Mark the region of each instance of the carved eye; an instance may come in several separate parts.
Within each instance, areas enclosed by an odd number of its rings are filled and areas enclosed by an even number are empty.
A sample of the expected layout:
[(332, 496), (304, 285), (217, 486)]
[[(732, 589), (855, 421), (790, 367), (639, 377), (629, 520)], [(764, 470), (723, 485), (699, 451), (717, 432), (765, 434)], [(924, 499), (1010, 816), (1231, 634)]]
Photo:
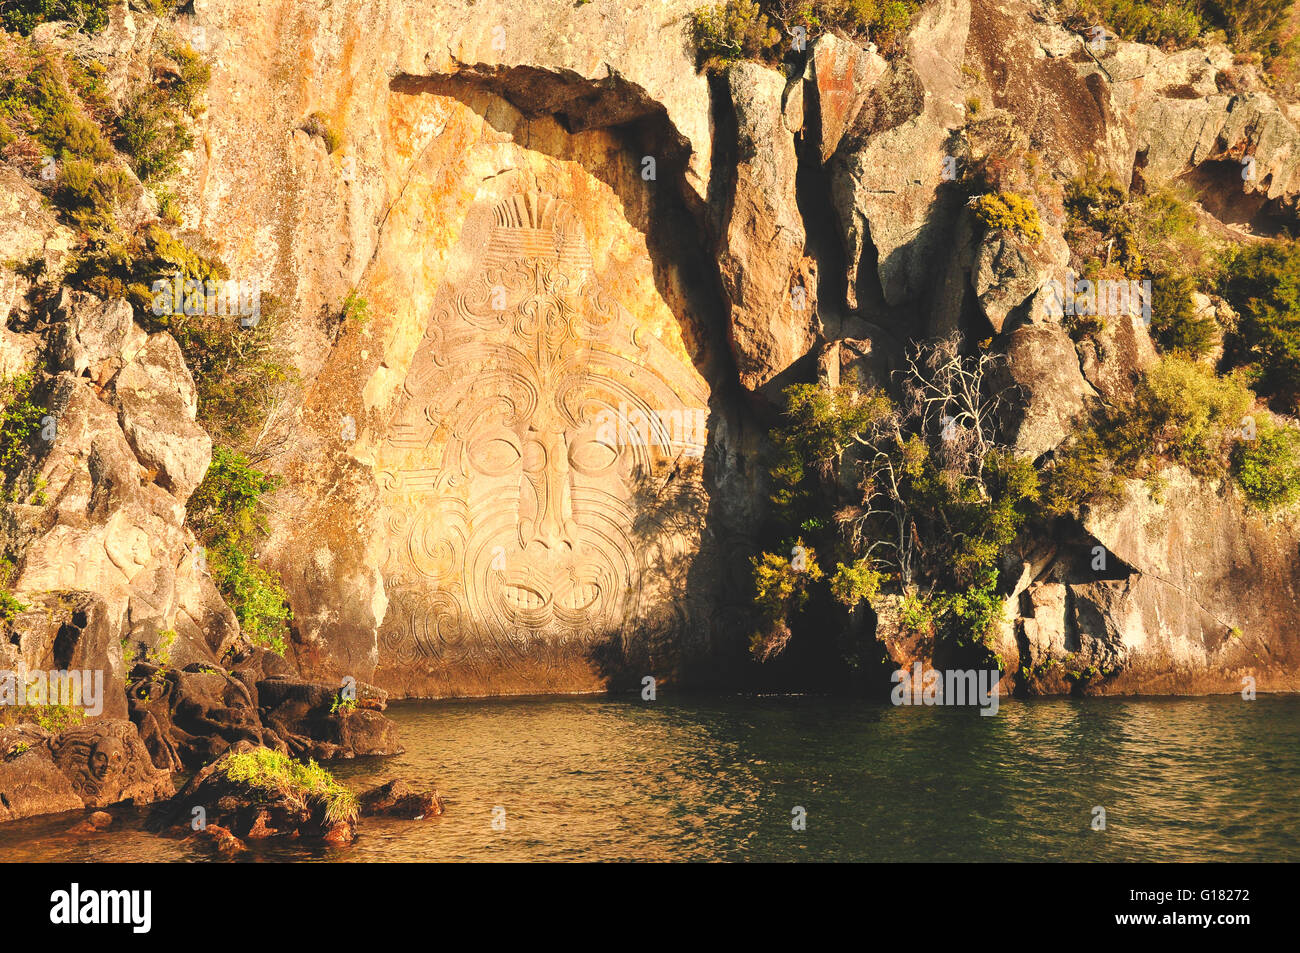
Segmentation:
[(608, 443), (598, 439), (587, 437), (576, 440), (570, 449), (569, 459), (571, 467), (585, 475), (596, 475), (610, 468), (618, 459), (618, 449)]
[(521, 452), (512, 434), (505, 433), (480, 438), (469, 445), (469, 453), (470, 463), (480, 472), (489, 476), (500, 476), (508, 474), (521, 461)]

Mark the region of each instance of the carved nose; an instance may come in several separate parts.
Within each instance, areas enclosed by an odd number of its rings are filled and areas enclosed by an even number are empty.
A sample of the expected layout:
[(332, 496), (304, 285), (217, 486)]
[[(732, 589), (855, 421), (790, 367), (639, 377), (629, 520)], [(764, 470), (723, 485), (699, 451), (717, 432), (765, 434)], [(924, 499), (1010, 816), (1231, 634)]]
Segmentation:
[(536, 505), (533, 518), (521, 521), (521, 541), (526, 549), (534, 544), (553, 552), (565, 548), (574, 549), (574, 542), (571, 530), (572, 512), (567, 449), (563, 433), (533, 434), (524, 447), (524, 462), (525, 480), (531, 485)]

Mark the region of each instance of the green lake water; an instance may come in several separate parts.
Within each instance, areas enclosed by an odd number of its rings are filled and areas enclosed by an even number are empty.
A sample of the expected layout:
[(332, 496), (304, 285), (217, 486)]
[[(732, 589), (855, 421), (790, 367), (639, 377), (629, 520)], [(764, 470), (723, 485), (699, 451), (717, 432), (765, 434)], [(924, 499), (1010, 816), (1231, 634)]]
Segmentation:
[[(1300, 860), (1300, 697), (1052, 700), (1004, 703), (993, 718), (972, 709), (899, 707), (823, 697), (661, 697), (657, 700), (581, 698), (404, 703), (389, 707), (407, 751), (401, 756), (331, 764), (338, 777), (357, 790), (393, 777), (440, 789), (448, 802), (445, 816), (426, 822), (364, 819), (356, 843), (343, 848), (256, 844), (241, 860), (404, 861), (538, 860), (761, 861), (1099, 861)], [(34, 818), (0, 826), (0, 860), (207, 860), (208, 852), (144, 832), (137, 817), (121, 812), (114, 831), (89, 836), (64, 833), (76, 817)], [(1106, 831), (1092, 830), (1094, 806), (1106, 811)], [(793, 829), (794, 808), (804, 808), (805, 830)]]

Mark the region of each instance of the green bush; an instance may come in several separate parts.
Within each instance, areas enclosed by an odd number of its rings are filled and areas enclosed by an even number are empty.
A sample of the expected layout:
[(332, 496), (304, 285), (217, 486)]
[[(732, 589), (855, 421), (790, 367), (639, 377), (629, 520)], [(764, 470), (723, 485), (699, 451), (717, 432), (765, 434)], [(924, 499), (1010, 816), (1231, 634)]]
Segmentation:
[(96, 166), (88, 161), (70, 160), (60, 169), (54, 196), (56, 202), (64, 211), (69, 222), (83, 232), (98, 235), (112, 235), (117, 229), (115, 210), (129, 195), (130, 183), (126, 174), (119, 168), (110, 165)]
[(36, 433), (45, 414), (45, 410), (32, 403), (31, 397), (35, 382), (34, 374), (29, 371), (0, 381), (0, 404), (4, 404), (0, 416), (0, 473), (9, 474), (29, 459), (29, 439)]
[(19, 613), (26, 612), (29, 606), (18, 600), (6, 587), (0, 590), (0, 620), (7, 623), (12, 621)]
[(1166, 465), (1179, 464), (1200, 477), (1211, 479), (1228, 476), (1234, 445), (1240, 436), (1242, 420), (1256, 399), (1239, 375), (1224, 377), (1195, 361), (1170, 354), (1149, 370), (1135, 388), (1132, 395), (1098, 411), (1059, 448), (1047, 473), (1042, 505), (1048, 516), (1074, 513), (1081, 504), (1106, 505), (1122, 498), (1122, 479), (1153, 480)]
[(794, 52), (795, 29), (802, 28), (808, 46), (818, 34), (832, 32), (861, 42), (872, 41), (885, 52), (895, 49), (923, 0), (722, 0), (699, 8), (692, 15), (692, 34), (701, 66), (716, 68), (744, 59), (755, 59), (775, 62)]
[(1198, 42), (1208, 30), (1222, 30), (1233, 47), (1240, 53), (1256, 53), (1266, 66), (1293, 60), (1296, 54), (1296, 40), (1291, 29), (1294, 23), (1295, 0), (1065, 0), (1063, 5), (1069, 24), (1077, 30), (1103, 23), (1122, 38), (1173, 49), (1185, 48)]
[(168, 331), (177, 341), (196, 383), (200, 422), (217, 442), (240, 447), (262, 423), (280, 385), (292, 377), (293, 371), (275, 340), (284, 320), (279, 301), (262, 293), (257, 303), (260, 313), (256, 322), (245, 325), (240, 316), (225, 314), (185, 314), (175, 301), (155, 308), (154, 282), (197, 281), (206, 293), (231, 277), (225, 265), (204, 251), (154, 225), (133, 236), (93, 236), (82, 249), (67, 282), (105, 298), (124, 297), (135, 307), (137, 319), (149, 332)]
[(225, 776), (231, 781), (245, 784), (254, 789), (287, 799), (309, 809), (320, 806), (326, 818), (330, 823), (355, 822), (359, 813), (358, 799), (326, 770), (310, 760), (305, 764), (291, 759), (288, 755), (262, 747), (250, 751), (232, 754), (223, 762), (221, 768)]
[(1228, 339), (1226, 357), (1232, 365), (1249, 367), (1259, 394), (1273, 400), (1285, 411), (1295, 414), (1300, 408), (1300, 241), (1277, 240), (1247, 244), (1231, 252), (1225, 265), (1221, 293), (1241, 316), (1237, 329)]
[[(779, 526), (800, 528), (812, 536), (804, 552), (804, 572), (795, 572), (788, 543), (754, 561), (757, 598), (766, 618), (781, 617), (756, 643), (766, 654), (791, 636), (787, 623), (798, 610), (829, 612), (836, 606), (854, 608), (886, 591), (903, 596), (916, 618), (907, 625), (916, 630), (932, 630), (939, 642), (973, 664), (995, 662), (989, 639), (1002, 607), (997, 591), (997, 563), (1036, 507), (1041, 487), (1034, 465), (991, 439), (995, 403), (977, 396), (976, 418), (969, 417), (956, 395), (950, 411), (962, 415), (964, 432), (950, 435), (934, 431), (934, 418), (899, 409), (882, 391), (860, 392), (852, 382), (835, 387), (807, 384), (787, 387), (785, 415), (771, 434), (774, 452), (770, 473)], [(913, 369), (942, 393), (956, 394), (961, 386), (979, 390), (991, 358), (985, 354), (964, 355), (943, 345), (918, 350)], [(965, 368), (958, 382), (939, 375), (952, 361)], [(816, 566), (815, 552), (836, 568), (827, 580)]]
[(253, 643), (283, 654), (286, 647), (287, 624), (291, 617), (286, 594), (275, 575), (258, 565), (253, 554), (255, 547), (266, 535), (266, 524), (262, 509), (262, 497), (277, 487), (277, 480), (251, 466), (245, 456), (217, 445), (207, 474), (187, 503), (189, 525), (206, 550), (208, 569), (214, 583), (235, 613), (244, 635)]
[(976, 218), (989, 229), (999, 229), (1009, 231), (1033, 243), (1041, 241), (1044, 237), (1037, 208), (1032, 199), (1012, 192), (1000, 192), (982, 195), (973, 199), (970, 206)]
[(310, 135), (321, 138), (330, 154), (334, 153), (342, 144), (342, 135), (335, 127), (326, 113), (318, 111), (309, 115), (303, 124), (302, 129)]
[(121, 113), (116, 120), (117, 144), (128, 157), (135, 172), (143, 182), (169, 178), (177, 169), (180, 156), (193, 146), (193, 140), (179, 112), (163, 93), (154, 87), (145, 87), (134, 92), (124, 100)]
[(1212, 313), (1197, 314), (1191, 297), (1198, 289), (1198, 282), (1189, 275), (1173, 273), (1152, 277), (1152, 309), (1151, 332), (1153, 340), (1160, 350), (1194, 358), (1202, 357), (1210, 353), (1217, 340), (1217, 324)]
[(842, 562), (837, 563), (836, 570), (831, 580), (831, 591), (835, 598), (844, 605), (853, 607), (865, 602), (870, 604), (879, 591), (884, 575), (874, 568), (871, 560), (865, 557), (854, 560), (847, 565)]
[(766, 51), (780, 42), (780, 35), (762, 10), (757, 0), (726, 0), (696, 9), (692, 15), (692, 34), (700, 61), (715, 66), (747, 59), (758, 59)]
[(99, 106), (102, 93), (97, 76), (70, 59), (64, 61), (52, 54), (32, 48), (20, 41), (6, 43), (0, 73), (0, 115), (13, 133), (21, 132), (31, 136), (55, 158), (61, 161), (78, 160), (96, 164), (112, 160), (114, 152), (81, 102), (81, 97), (91, 98), (91, 106)]
[(67, 21), (88, 32), (97, 32), (107, 24), (109, 10), (118, 0), (6, 0), (0, 7), (0, 24), (4, 29), (28, 35), (41, 23), (53, 21)]
[(1076, 26), (1105, 24), (1122, 38), (1169, 48), (1182, 48), (1195, 42), (1207, 26), (1194, 0), (1076, 0), (1068, 6), (1073, 8), (1072, 24)]
[(1156, 457), (1182, 465), (1200, 475), (1215, 476), (1223, 472), (1231, 442), (1239, 434), (1241, 420), (1254, 404), (1254, 396), (1239, 378), (1218, 376), (1210, 369), (1196, 362), (1175, 357), (1167, 357), (1148, 372), (1137, 387), (1117, 439), (1134, 453), (1143, 457)]
[(178, 75), (167, 86), (170, 98), (190, 115), (194, 114), (198, 97), (206, 90), (211, 78), (211, 66), (201, 55), (188, 44), (178, 44), (169, 48), (168, 53), (177, 65)]
[[(1152, 283), (1151, 337), (1162, 352), (1200, 358), (1210, 352), (1218, 341), (1218, 328), (1212, 313), (1196, 314), (1192, 301), (1193, 293), (1214, 287), (1222, 265), (1212, 242), (1204, 234), (1186, 193), (1167, 189), (1134, 198), (1109, 174), (1100, 174), (1094, 169), (1067, 184), (1064, 206), (1067, 212), (1066, 238), (1076, 261), (1089, 278), (1114, 277), (1113, 270), (1133, 280), (1149, 279)], [(1077, 316), (1076, 323), (1088, 324), (1088, 316)]]
[(1254, 439), (1244, 439), (1235, 447), (1232, 462), (1233, 475), (1248, 499), (1257, 507), (1264, 510), (1290, 505), (1300, 500), (1300, 431), (1294, 427), (1279, 427), (1266, 418), (1259, 426)]

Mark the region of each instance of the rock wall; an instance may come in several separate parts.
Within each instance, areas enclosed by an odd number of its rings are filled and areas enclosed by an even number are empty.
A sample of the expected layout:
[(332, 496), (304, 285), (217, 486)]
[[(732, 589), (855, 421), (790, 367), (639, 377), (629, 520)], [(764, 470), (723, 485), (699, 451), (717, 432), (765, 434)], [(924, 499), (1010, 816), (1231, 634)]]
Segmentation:
[[(302, 380), (283, 410), (286, 440), (270, 464), (284, 478), (264, 558), (283, 575), (296, 619), (292, 654), (303, 674), (332, 682), (348, 674), (403, 696), (582, 691), (658, 678), (704, 681), (733, 672), (746, 638), (748, 547), (765, 508), (763, 441), (781, 386), (799, 379), (886, 381), (909, 340), (957, 331), (1003, 352), (1021, 399), (1009, 427), (1017, 450), (1036, 459), (1054, 449), (1088, 405), (1123, 392), (1155, 354), (1141, 321), (1125, 321), (1082, 346), (1043, 307), (1044, 284), (1068, 266), (1062, 210), (1039, 197), (1044, 239), (1036, 245), (978, 225), (949, 176), (977, 96), (1020, 132), (1058, 182), (1093, 161), (1128, 183), (1189, 182), (1226, 225), (1294, 214), (1300, 183), (1292, 108), (1237, 83), (1224, 47), (1173, 54), (1118, 41), (1098, 55), (1032, 0), (932, 0), (894, 59), (828, 35), (793, 71), (742, 62), (711, 78), (697, 71), (688, 31), (694, 0), (530, 6), (504, 0), (346, 0), (322, 7), (297, 0), (196, 0), (176, 22), (213, 64), (213, 79), (179, 191), (187, 226), (211, 238), (237, 278), (258, 278), (295, 316), (286, 338)], [(1228, 489), (1187, 483), (1161, 505), (1136, 492), (1122, 516), (1061, 527), (1059, 539), (1029, 541), (1010, 557), (1004, 656), (1032, 668), (1065, 657), (1124, 672), (1100, 690), (1231, 690), (1249, 665), (1272, 687), (1297, 687), (1296, 638), (1285, 628), (1300, 599), (1295, 520), (1252, 517)], [(196, 660), (227, 645), (233, 619), (186, 562), (182, 504), (206, 467), (207, 439), (193, 425), (193, 390), (167, 336), (144, 337), (120, 306), (66, 298), (52, 375), (63, 442), (40, 464), (53, 502), (45, 516), (16, 508), (10, 518), (26, 552), (17, 589), (84, 593), (114, 635), (177, 628)], [(127, 64), (145, 26), (123, 7), (101, 42)], [(65, 238), (52, 225), (31, 231), (26, 254), (57, 254)], [(30, 361), (38, 342), (8, 335), (4, 366)], [(306, 131), (311, 114), (324, 116), (339, 146)], [(0, 306), (15, 299), (15, 278), (0, 272)], [(1094, 545), (1112, 557), (1103, 576), (1090, 569)], [(343, 315), (349, 292), (368, 306)], [(10, 218), (38, 219), (39, 202)]]

